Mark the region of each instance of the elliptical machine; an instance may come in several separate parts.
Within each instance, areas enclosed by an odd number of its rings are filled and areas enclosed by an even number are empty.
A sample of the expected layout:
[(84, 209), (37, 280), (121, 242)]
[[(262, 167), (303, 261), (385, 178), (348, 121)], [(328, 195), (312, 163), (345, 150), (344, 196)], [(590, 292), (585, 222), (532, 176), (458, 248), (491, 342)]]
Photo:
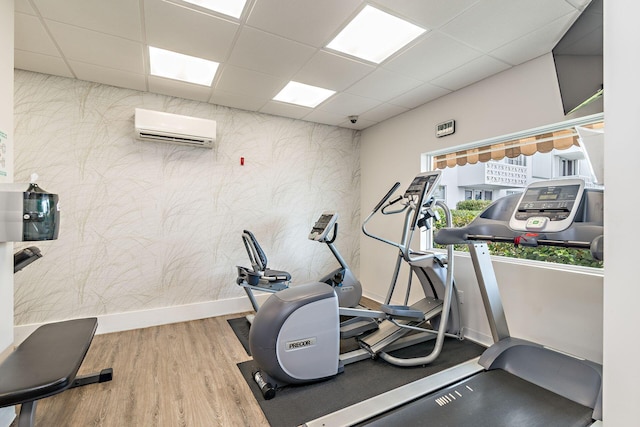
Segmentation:
[[(338, 214), (334, 212), (324, 212), (314, 224), (308, 237), (310, 240), (326, 244), (340, 265), (341, 266), (318, 280), (329, 285), (335, 289), (340, 307), (357, 307), (363, 294), (361, 284), (337, 249), (334, 244), (338, 230)], [(252, 232), (244, 229), (242, 237), (252, 266), (251, 269), (241, 266), (237, 266), (238, 276), (235, 282), (244, 289), (255, 311), (259, 312), (259, 305), (252, 291), (262, 291), (272, 293), (288, 289), (291, 282), (291, 275), (285, 271), (271, 269), (267, 267), (268, 261), (266, 255)]]
[[(417, 175), (404, 194), (389, 200), (400, 184), (396, 183), (375, 207), (363, 224), (363, 231), (369, 236), (398, 248), (399, 252), (386, 301), (379, 311), (339, 307), (336, 292), (325, 283), (317, 282), (297, 286), (272, 294), (256, 314), (249, 336), (250, 353), (261, 369), (253, 375), (266, 399), (274, 397), (276, 388), (290, 384), (302, 384), (332, 377), (343, 371), (345, 364), (379, 356), (389, 363), (404, 366), (429, 364), (439, 356), (446, 335), (461, 339), (458, 301), (453, 278), (453, 248), (449, 245), (446, 260), (439, 253), (414, 251), (410, 247), (413, 234), (422, 225), (426, 226), (435, 214), (433, 208), (437, 205), (443, 208), (447, 217), (447, 224), (451, 226), (451, 213), (443, 203), (434, 201), (432, 196), (440, 177), (440, 170)], [(422, 284), (424, 298), (410, 306), (406, 304), (409, 294), (408, 288), (404, 305), (390, 305), (391, 300), (403, 261), (407, 262)], [(401, 241), (397, 243), (371, 234), (364, 226), (378, 212), (388, 215), (403, 213), (405, 218)], [(357, 338), (360, 349), (343, 354), (339, 353), (340, 339), (355, 334), (345, 331), (358, 330), (357, 325), (375, 318), (380, 328)], [(432, 353), (423, 357), (404, 359), (391, 356), (387, 352), (436, 338)], [(353, 318), (340, 324), (340, 315)]]

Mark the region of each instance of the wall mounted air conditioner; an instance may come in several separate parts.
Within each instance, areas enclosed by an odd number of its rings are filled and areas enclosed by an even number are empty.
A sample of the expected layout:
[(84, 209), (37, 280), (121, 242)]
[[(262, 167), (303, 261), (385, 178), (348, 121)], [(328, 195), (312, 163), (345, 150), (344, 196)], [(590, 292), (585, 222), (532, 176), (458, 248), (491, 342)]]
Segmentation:
[(135, 110), (135, 135), (137, 139), (144, 141), (156, 141), (182, 145), (212, 148), (216, 138), (216, 122), (211, 120), (137, 108)]

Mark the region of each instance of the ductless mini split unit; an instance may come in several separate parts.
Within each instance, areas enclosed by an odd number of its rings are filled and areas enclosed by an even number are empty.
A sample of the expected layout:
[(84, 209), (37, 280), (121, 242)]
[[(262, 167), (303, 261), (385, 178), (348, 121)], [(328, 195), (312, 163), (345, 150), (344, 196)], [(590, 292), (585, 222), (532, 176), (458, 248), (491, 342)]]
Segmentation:
[(135, 135), (137, 139), (144, 141), (151, 141), (208, 148), (212, 148), (216, 140), (216, 122), (211, 120), (137, 108), (135, 110)]

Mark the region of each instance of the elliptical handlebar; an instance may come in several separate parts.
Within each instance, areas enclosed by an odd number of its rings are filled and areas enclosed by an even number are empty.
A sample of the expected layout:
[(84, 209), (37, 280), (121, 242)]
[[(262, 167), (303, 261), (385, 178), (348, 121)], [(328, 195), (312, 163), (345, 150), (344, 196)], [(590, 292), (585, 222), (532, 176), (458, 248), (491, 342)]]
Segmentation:
[[(388, 201), (393, 194), (400, 186), (400, 182), (396, 182), (388, 191), (382, 199), (378, 203), (366, 218), (363, 222), (361, 229), (365, 235), (372, 238), (395, 247), (400, 247), (400, 244), (392, 241), (370, 233), (366, 228), (367, 224), (374, 215), (382, 208), (382, 212), (384, 213), (384, 209), (383, 205)], [(387, 205), (388, 206), (402, 200), (403, 196), (399, 196)], [(394, 211), (393, 213), (398, 213)]]
[[(425, 206), (433, 204), (432, 195), (440, 178), (441, 171), (431, 171), (419, 174), (413, 180), (404, 195), (400, 195), (390, 201), (389, 200), (401, 183), (396, 182), (375, 207), (363, 222), (362, 227), (363, 233), (367, 236), (400, 249), (404, 258), (408, 261), (408, 252), (410, 251), (411, 239), (418, 221), (422, 215), (422, 211)], [(366, 226), (373, 216), (380, 210), (385, 215), (390, 215), (405, 212), (405, 217), (401, 242), (395, 242), (373, 234), (366, 229)], [(384, 210), (399, 201), (403, 207), (390, 211)]]
[(399, 187), (400, 186), (400, 182), (396, 182), (385, 195), (374, 208), (372, 212), (370, 213), (372, 214), (378, 211), (382, 206), (393, 194)]

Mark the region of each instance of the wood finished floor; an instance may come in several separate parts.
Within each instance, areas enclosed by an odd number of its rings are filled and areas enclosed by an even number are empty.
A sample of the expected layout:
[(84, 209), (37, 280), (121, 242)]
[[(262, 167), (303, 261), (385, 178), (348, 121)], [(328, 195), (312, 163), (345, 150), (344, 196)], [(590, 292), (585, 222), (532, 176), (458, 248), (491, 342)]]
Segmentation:
[(108, 426), (113, 427), (162, 426), (269, 426), (268, 422), (235, 364), (250, 359), (226, 321), (240, 315), (231, 315), (95, 336), (79, 374), (89, 374), (111, 366), (114, 371), (113, 380), (102, 384), (94, 384), (73, 389), (40, 401), (37, 406), (35, 427)]

